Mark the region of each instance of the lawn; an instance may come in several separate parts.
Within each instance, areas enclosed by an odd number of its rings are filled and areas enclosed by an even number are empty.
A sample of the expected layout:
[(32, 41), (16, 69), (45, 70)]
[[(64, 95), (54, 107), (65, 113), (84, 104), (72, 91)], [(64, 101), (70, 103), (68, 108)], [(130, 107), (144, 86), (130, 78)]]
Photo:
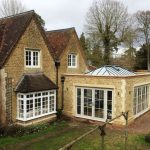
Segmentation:
[[(10, 149), (33, 150), (44, 150), (42, 149), (49, 150), (55, 150), (60, 148), (69, 142), (86, 132), (95, 127), (96, 126), (87, 123), (83, 123), (64, 121), (60, 121), (62, 122), (56, 122), (50, 125), (48, 128), (44, 129), (38, 133), (34, 133), (29, 135), (18, 137), (10, 137), (0, 138), (0, 148), (3, 149), (7, 149), (12, 150)], [(107, 134), (105, 137), (105, 149), (108, 150), (120, 150), (124, 149), (124, 134), (122, 130), (107, 129)], [(96, 131), (89, 135), (84, 138), (73, 145), (72, 150), (100, 150), (100, 146), (101, 140), (98, 129)], [(150, 150), (150, 144), (147, 144), (144, 140), (144, 134), (136, 134), (130, 133), (129, 136), (128, 145), (128, 149), (131, 150)]]

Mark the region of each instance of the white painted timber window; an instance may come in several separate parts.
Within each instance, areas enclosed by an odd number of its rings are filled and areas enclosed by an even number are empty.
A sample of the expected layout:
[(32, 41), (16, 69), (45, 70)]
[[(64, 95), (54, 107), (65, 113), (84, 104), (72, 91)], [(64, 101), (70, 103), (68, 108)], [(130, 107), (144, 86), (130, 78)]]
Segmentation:
[(69, 54), (68, 57), (68, 68), (76, 68), (77, 66), (77, 55), (75, 54)]
[(133, 111), (134, 115), (138, 116), (139, 115), (140, 115), (145, 112), (148, 108), (149, 94), (149, 85), (142, 85), (144, 86), (139, 86), (134, 88), (134, 92), (133, 107)]
[(29, 50), (31, 49), (26, 49), (25, 52), (25, 59), (26, 67), (30, 67), (34, 68), (35, 66), (35, 68), (40, 67), (40, 51), (38, 50), (31, 50), (33, 49)]
[(20, 120), (25, 121), (33, 119), (47, 115), (51, 114), (56, 113), (56, 91), (54, 90), (50, 91), (45, 91), (41, 92), (27, 93), (26, 94), (22, 93), (18, 93), (17, 96), (17, 108), (18, 106), (17, 113), (17, 119)]
[(112, 108), (113, 94), (113, 90), (109, 89), (91, 88), (77, 87), (76, 90), (76, 113), (77, 117), (87, 118), (89, 119), (105, 121), (107, 119), (112, 119)]

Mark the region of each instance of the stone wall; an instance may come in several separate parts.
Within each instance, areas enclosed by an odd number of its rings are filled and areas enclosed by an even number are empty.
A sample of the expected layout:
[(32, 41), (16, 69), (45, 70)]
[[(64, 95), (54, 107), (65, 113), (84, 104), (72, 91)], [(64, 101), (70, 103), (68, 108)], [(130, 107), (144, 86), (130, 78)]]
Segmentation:
[[(126, 103), (125, 108), (126, 112), (128, 109), (130, 113), (129, 112), (129, 116), (131, 119), (132, 120), (136, 117), (134, 116), (133, 115), (133, 103), (134, 91), (134, 87), (148, 84), (150, 85), (150, 75), (146, 74), (148, 75), (138, 75), (134, 77), (127, 78), (126, 81), (126, 98), (125, 105)], [(150, 107), (150, 93), (149, 95), (149, 109)], [(149, 88), (149, 94), (150, 92), (150, 86)]]
[[(14, 123), (16, 121), (17, 113), (17, 99), (16, 94), (14, 91), (16, 86), (20, 80), (22, 75), (25, 73), (31, 73), (42, 72), (52, 80), (55, 82), (56, 81), (55, 76), (56, 75), (55, 71), (55, 67), (53, 59), (43, 38), (39, 29), (36, 24), (34, 18), (29, 25), (16, 46), (13, 51), (12, 51), (10, 56), (5, 64), (3, 68), (7, 74), (8, 79), (9, 78), (12, 78), (12, 102), (12, 119)], [(40, 62), (41, 63), (40, 68), (26, 68), (25, 63), (25, 48), (38, 49), (40, 50), (41, 57)], [(6, 97), (5, 95), (2, 97)]]
[[(59, 90), (58, 94), (59, 104), (59, 109), (61, 106), (61, 95), (62, 91), (61, 80), (61, 76), (66, 73), (69, 74), (83, 74), (88, 71), (87, 68), (88, 70), (87, 66), (86, 61), (84, 58), (83, 50), (80, 45), (79, 40), (75, 32), (73, 32), (67, 47), (66, 48), (60, 59), (59, 76), (58, 75), (59, 81), (58, 79)], [(71, 54), (69, 53), (73, 53), (77, 54), (77, 68), (68, 68), (68, 54)]]
[[(74, 117), (72, 116), (76, 116), (76, 98), (75, 91), (76, 87), (80, 86), (83, 87), (88, 87), (105, 88), (109, 88), (113, 89), (114, 92), (113, 99), (112, 116), (113, 118), (122, 113), (122, 112), (129, 111), (129, 122), (131, 122), (133, 121), (135, 117), (133, 115), (133, 94), (134, 86), (138, 85), (149, 84), (150, 82), (150, 74), (148, 75), (139, 75), (131, 77), (113, 77), (108, 76), (106, 77), (102, 76), (98, 76), (78, 75), (65, 75), (66, 80), (65, 78), (64, 97), (64, 113), (69, 116)], [(121, 125), (125, 124), (125, 122), (124, 117), (120, 117), (113, 122), (116, 124), (121, 124)]]

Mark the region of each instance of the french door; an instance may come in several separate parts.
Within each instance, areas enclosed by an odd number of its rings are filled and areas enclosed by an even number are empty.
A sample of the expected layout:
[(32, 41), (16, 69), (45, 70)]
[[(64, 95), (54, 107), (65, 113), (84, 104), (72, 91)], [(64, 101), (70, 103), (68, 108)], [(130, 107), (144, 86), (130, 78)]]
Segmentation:
[(112, 117), (112, 104), (113, 90), (109, 89), (103, 89), (91, 88), (77, 87), (76, 90), (77, 104), (76, 102), (77, 110), (77, 115), (82, 117), (101, 120), (111, 119)]

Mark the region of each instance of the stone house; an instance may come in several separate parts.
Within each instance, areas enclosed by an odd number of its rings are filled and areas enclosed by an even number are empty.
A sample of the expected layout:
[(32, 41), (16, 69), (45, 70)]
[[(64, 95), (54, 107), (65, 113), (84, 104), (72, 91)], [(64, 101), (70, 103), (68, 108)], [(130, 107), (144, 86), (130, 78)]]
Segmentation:
[(45, 120), (54, 119), (56, 116), (56, 95), (57, 87), (55, 83), (56, 77), (56, 72), (54, 60), (50, 51), (45, 32), (37, 20), (36, 16), (34, 11), (29, 11), (24, 13), (0, 19), (0, 116), (1, 124), (13, 123), (17, 123), (23, 125), (27, 125), (41, 121)]
[[(22, 125), (29, 125), (43, 121), (51, 120), (56, 118), (56, 113), (57, 109), (62, 109), (64, 114), (71, 117), (102, 121), (113, 118), (122, 112), (129, 111), (129, 122), (132, 122), (136, 118), (146, 112), (150, 109), (150, 93), (149, 95), (150, 87), (150, 73), (141, 74), (137, 74), (129, 71), (118, 66), (107, 66), (97, 69), (92, 67), (91, 69), (87, 66), (84, 52), (81, 46), (76, 32), (74, 28), (63, 29), (51, 31), (44, 31), (36, 17), (34, 11), (30, 11), (24, 13), (0, 19), (0, 124), (16, 123)], [(113, 121), (117, 124), (124, 124), (125, 122), (123, 117)], [(92, 69), (94, 71), (87, 72)]]
[(51, 120), (56, 118), (56, 110), (62, 107), (61, 98), (61, 80), (60, 80), (62, 73), (84, 73), (87, 71), (87, 67), (85, 58), (84, 53), (80, 45), (76, 32), (74, 28), (65, 29), (61, 30), (45, 32), (39, 23), (33, 10), (24, 13), (0, 19), (0, 87), (0, 118), (1, 124), (16, 123), (22, 125), (28, 125), (36, 123), (43, 121)]

